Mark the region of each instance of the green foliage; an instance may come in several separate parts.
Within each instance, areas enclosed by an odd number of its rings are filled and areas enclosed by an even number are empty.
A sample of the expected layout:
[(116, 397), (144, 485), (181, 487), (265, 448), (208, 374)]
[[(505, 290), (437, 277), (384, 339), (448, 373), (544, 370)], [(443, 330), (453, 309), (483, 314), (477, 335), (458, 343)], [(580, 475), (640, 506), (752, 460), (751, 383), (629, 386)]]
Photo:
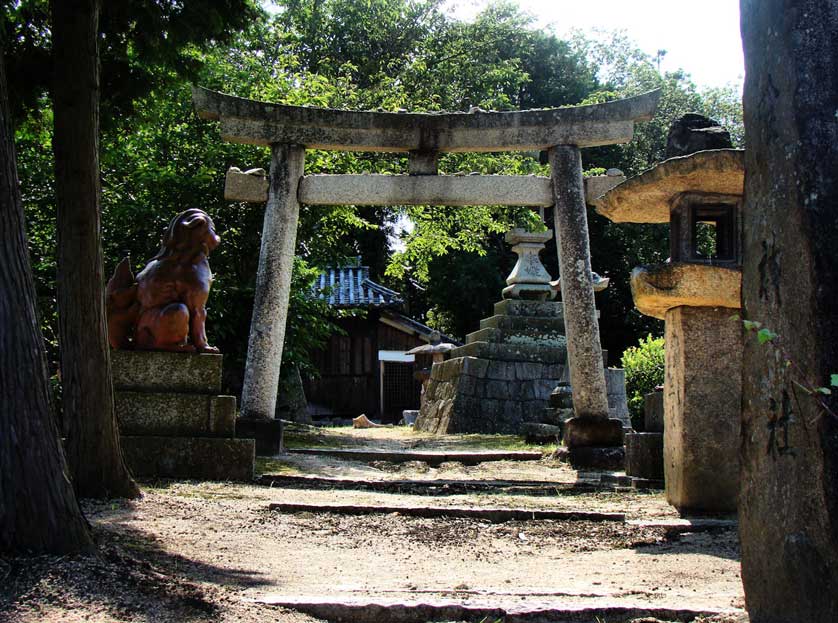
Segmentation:
[[(228, 43), (236, 32), (255, 20), (264, 19), (264, 13), (257, 0), (183, 0), (176, 2), (161, 0), (129, 0), (117, 2), (102, 2), (99, 20), (100, 37), (98, 43), (101, 68), (101, 98), (103, 107), (102, 126), (120, 118), (125, 118), (134, 112), (134, 103), (150, 92), (185, 77), (194, 79), (202, 65), (200, 52), (209, 42)], [(18, 116), (35, 105), (47, 89), (53, 72), (51, 52), (51, 30), (49, 4), (46, 0), (17, 0), (7, 8), (0, 4), (0, 16), (5, 15), (6, 19), (0, 21), (0, 34), (8, 43), (6, 51), (12, 104)]]
[(638, 346), (627, 348), (622, 355), (621, 364), (625, 370), (628, 401), (632, 422), (635, 429), (643, 430), (643, 397), (654, 390), (656, 386), (663, 384), (664, 380), (664, 365), (665, 361), (664, 338), (653, 338), (650, 333), (645, 339), (641, 339)]
[[(222, 142), (217, 125), (194, 117), (187, 80), (239, 96), (284, 103), (354, 109), (419, 110), (518, 109), (610, 100), (662, 87), (662, 107), (653, 121), (639, 125), (635, 142), (584, 151), (585, 166), (592, 171), (615, 167), (634, 174), (661, 159), (670, 121), (693, 109), (727, 122), (736, 141), (741, 135), (741, 109), (735, 89), (698, 90), (683, 73), (659, 74), (652, 59), (621, 34), (598, 40), (581, 34), (567, 41), (535, 26), (513, 3), (494, 2), (468, 24), (446, 16), (442, 0), (283, 0), (272, 17), (251, 0), (162, 2), (158, 0), (132, 0), (126, 3), (105, 3), (102, 19), (103, 127), (101, 141), (103, 228), (106, 271), (128, 253), (136, 270), (156, 251), (163, 228), (175, 212), (194, 207), (210, 212), (224, 241), (210, 259), (216, 277), (209, 303), (208, 333), (226, 354), (235, 378), (244, 361), (259, 251), (263, 206), (223, 201), (223, 178), (228, 166), (268, 166), (267, 149)], [(524, 207), (477, 206), (473, 208), (302, 206), (296, 251), (303, 261), (295, 269), (285, 352), (290, 360), (305, 368), (308, 352), (330, 328), (325, 309), (310, 306), (307, 296), (312, 270), (360, 254), (374, 277), (404, 292), (410, 300), (410, 314), (460, 337), (476, 328), (477, 320), (489, 312), (515, 259), (501, 238), (510, 226), (543, 227), (536, 213)], [(54, 293), (55, 245), (50, 108), (44, 81), (50, 72), (37, 69), (49, 60), (48, 2), (40, 0), (11, 3), (4, 33), (15, 42), (8, 56), (16, 101), (28, 108), (17, 127), (19, 163), (42, 320), (53, 360), (56, 354)], [(634, 266), (664, 261), (669, 253), (666, 227), (615, 224), (589, 213), (594, 270), (612, 278), (611, 288), (598, 296), (605, 347), (616, 354), (642, 334), (660, 331), (660, 323), (635, 312), (627, 277)], [(441, 173), (549, 174), (538, 153), (446, 154), (440, 160)], [(408, 158), (390, 154), (308, 151), (306, 173), (405, 173)], [(553, 276), (559, 275), (553, 243), (542, 255)], [(407, 219), (413, 227), (399, 235), (397, 224)]]

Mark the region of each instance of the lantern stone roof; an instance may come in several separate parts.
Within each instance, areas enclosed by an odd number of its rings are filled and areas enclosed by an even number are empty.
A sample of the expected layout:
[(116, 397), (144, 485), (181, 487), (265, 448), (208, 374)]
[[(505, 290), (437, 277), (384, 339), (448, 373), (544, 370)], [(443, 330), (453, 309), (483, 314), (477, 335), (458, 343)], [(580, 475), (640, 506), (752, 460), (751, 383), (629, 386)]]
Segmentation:
[(593, 202), (598, 213), (615, 222), (644, 223), (668, 223), (670, 219), (670, 207), (677, 198), (686, 193), (712, 194), (737, 197), (742, 195), (744, 190), (744, 150), (734, 149), (721, 149), (697, 152), (686, 156), (670, 158), (641, 174), (618, 185)]

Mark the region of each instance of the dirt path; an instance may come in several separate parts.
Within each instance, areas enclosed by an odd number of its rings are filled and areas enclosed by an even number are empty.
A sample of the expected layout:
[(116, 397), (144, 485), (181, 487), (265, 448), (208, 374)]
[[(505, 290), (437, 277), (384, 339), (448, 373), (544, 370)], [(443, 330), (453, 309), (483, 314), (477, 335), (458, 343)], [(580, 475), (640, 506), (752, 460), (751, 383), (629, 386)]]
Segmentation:
[[(535, 508), (620, 512), (630, 519), (674, 519), (677, 515), (659, 493), (596, 491), (547, 496), (510, 495), (487, 492), (445, 496), (411, 495), (365, 491), (287, 488), (218, 483), (147, 483), (142, 500), (127, 503), (85, 504), (86, 515), (107, 547), (102, 568), (84, 571), (74, 561), (45, 561), (47, 568), (13, 569), (11, 587), (3, 590), (8, 620), (83, 620), (82, 614), (103, 621), (286, 621), (300, 623), (314, 621), (305, 615), (258, 604), (258, 600), (390, 601), (416, 603), (438, 600), (506, 608), (584, 608), (604, 605), (704, 610), (739, 609), (743, 604), (736, 533), (730, 526), (696, 533), (610, 521), (521, 521), (493, 523), (471, 519), (425, 519), (398, 514), (347, 516), (324, 513), (284, 513), (268, 510), (270, 502), (323, 504), (345, 502), (360, 504)], [(574, 470), (554, 462), (431, 467), (405, 464), (394, 466), (343, 463), (334, 459), (290, 456), (272, 465), (286, 471), (369, 478), (549, 480), (572, 483), (581, 477)], [(69, 598), (57, 585), (73, 584), (72, 575), (94, 581), (99, 575), (130, 586), (127, 596), (115, 597), (106, 589), (72, 588)], [(377, 444), (384, 436), (396, 448), (405, 446), (395, 433), (378, 429), (371, 435), (341, 432), (358, 444)]]

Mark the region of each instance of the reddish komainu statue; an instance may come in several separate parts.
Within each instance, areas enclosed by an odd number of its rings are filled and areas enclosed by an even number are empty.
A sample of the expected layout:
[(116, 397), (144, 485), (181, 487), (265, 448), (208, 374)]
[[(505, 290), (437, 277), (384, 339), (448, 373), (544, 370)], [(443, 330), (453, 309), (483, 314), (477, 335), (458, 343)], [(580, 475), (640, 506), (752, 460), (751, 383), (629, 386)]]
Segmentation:
[(203, 210), (191, 209), (179, 214), (171, 221), (162, 241), (162, 248), (135, 278), (131, 271), (129, 258), (125, 258), (117, 267), (107, 286), (107, 306), (109, 342), (116, 349), (158, 350), (184, 352), (204, 352), (217, 353), (218, 349), (208, 345), (205, 331), (206, 303), (212, 282), (212, 275), (208, 262), (209, 253), (219, 245), (220, 238), (215, 231), (212, 219)]

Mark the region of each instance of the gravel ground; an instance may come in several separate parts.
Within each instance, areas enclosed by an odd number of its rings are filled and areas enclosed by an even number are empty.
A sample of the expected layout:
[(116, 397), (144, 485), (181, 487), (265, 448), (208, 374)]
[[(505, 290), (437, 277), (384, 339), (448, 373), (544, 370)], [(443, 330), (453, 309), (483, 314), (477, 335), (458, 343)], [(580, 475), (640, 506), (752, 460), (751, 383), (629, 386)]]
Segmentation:
[[(435, 497), (362, 491), (289, 489), (227, 483), (162, 482), (146, 483), (142, 500), (82, 504), (100, 546), (97, 558), (54, 557), (0, 559), (0, 621), (117, 621), (121, 623), (215, 621), (317, 623), (315, 619), (299, 613), (258, 605), (254, 600), (271, 596), (416, 600), (423, 599), (487, 600), (501, 604), (529, 602), (573, 606), (596, 605), (605, 601), (619, 605), (725, 609), (743, 606), (736, 533), (731, 527), (693, 533), (612, 522), (568, 521), (520, 521), (495, 524), (471, 519), (428, 519), (398, 515), (341, 516), (324, 513), (284, 513), (267, 510), (270, 502), (335, 503), (442, 506), (554, 508), (622, 512), (630, 518), (670, 519), (676, 516), (660, 494), (594, 492), (555, 496), (500, 495), (488, 493)], [(565, 466), (548, 461), (516, 464), (444, 465), (434, 470), (422, 465), (368, 465), (306, 457), (292, 468), (320, 475), (393, 478), (495, 479), (573, 482), (580, 475)], [(380, 443), (381, 431), (356, 443)], [(718, 619), (718, 623), (744, 623), (741, 617)]]

